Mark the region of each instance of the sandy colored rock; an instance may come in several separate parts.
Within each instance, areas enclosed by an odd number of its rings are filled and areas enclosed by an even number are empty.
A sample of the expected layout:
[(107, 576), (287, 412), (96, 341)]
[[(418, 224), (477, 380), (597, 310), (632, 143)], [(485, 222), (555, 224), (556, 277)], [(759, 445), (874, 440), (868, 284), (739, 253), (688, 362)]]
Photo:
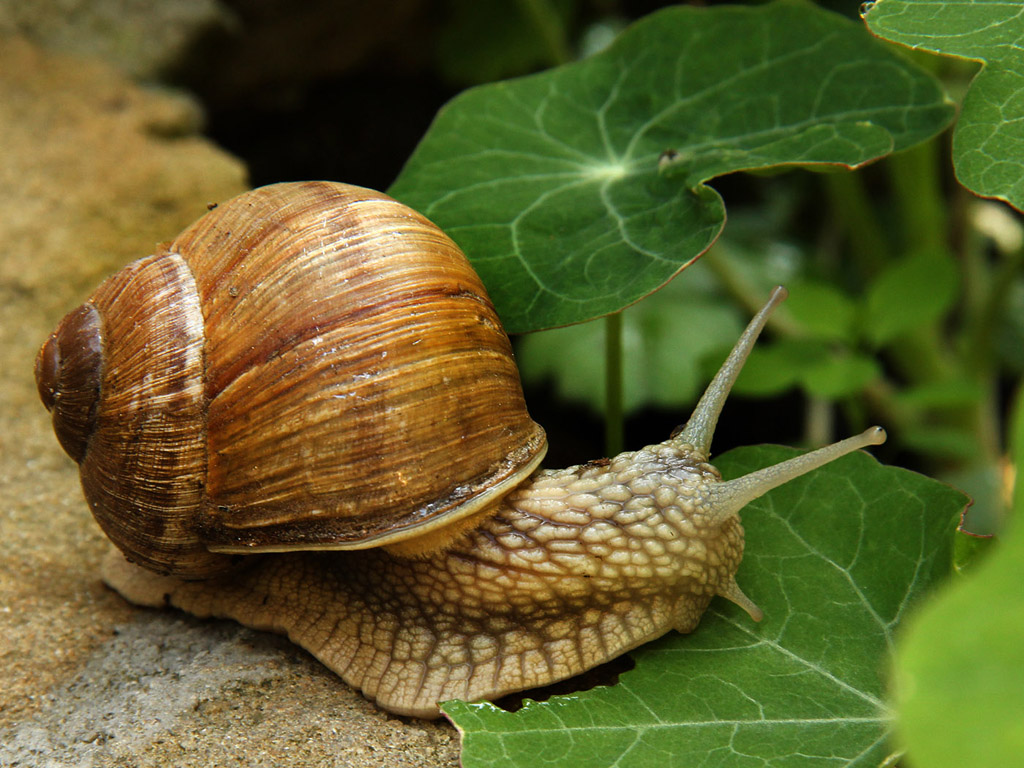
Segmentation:
[(46, 54), (22, 41), (0, 40), (0, 535), (0, 765), (40, 766), (381, 765), (454, 765), (458, 738), (448, 724), (400, 720), (382, 713), (286, 640), (225, 623), (196, 621), (175, 613), (134, 609), (98, 581), (99, 564), (107, 545), (90, 516), (79, 487), (77, 468), (60, 450), (35, 390), (31, 369), (36, 349), (62, 315), (81, 301), (103, 277), (125, 263), (147, 253), (205, 212), (207, 203), (223, 200), (246, 187), (243, 166), (195, 134), (200, 115), (188, 98), (139, 89), (112, 68), (91, 60)]
[[(197, 106), (185, 96), (140, 89), (100, 62), (72, 57), (54, 58), (18, 40), (1, 40), (0, 51), (0, 213), (4, 251), (0, 269), (0, 290), (41, 299), (46, 327), (89, 292), (102, 277), (129, 260), (151, 252), (156, 241), (166, 240), (205, 211), (205, 205), (243, 190), (246, 175), (242, 165), (194, 134), (202, 120)], [(22, 335), (5, 325), (4, 334)]]
[(212, 29), (225, 29), (233, 23), (230, 12), (216, 0), (73, 0), (0, 0), (0, 36), (19, 35), (47, 49), (93, 56), (115, 64), (130, 75), (141, 78), (151, 78), (176, 67), (202, 36)]

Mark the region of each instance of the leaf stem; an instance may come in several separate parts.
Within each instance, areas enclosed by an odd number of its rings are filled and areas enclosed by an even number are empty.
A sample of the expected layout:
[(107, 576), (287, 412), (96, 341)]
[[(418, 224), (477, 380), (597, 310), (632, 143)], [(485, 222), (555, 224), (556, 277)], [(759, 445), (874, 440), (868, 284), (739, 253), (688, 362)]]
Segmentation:
[[(942, 185), (938, 175), (940, 159), (936, 140), (890, 156), (886, 165), (902, 228), (901, 252), (905, 254), (913, 252), (929, 252), (939, 259), (952, 259), (947, 207), (942, 197)], [(895, 351), (904, 372), (913, 381), (939, 381), (956, 375), (957, 367), (949, 349), (945, 346), (939, 323), (919, 328), (897, 343)]]
[(878, 272), (892, 260), (892, 246), (878, 219), (875, 208), (864, 185), (864, 173), (834, 172), (823, 175), (826, 193), (830, 201), (830, 208), (837, 217), (844, 233), (849, 240), (851, 251), (864, 277), (869, 278)]
[(993, 274), (982, 251), (982, 242), (973, 233), (965, 201), (961, 195), (959, 205), (947, 203), (941, 178), (942, 144), (936, 139), (892, 156), (886, 163), (902, 229), (901, 236), (903, 252), (915, 251), (934, 254), (937, 259), (953, 259), (952, 234), (956, 228), (950, 220), (959, 220), (964, 232), (958, 247), (961, 279), (960, 315), (963, 329), (956, 345), (950, 343), (944, 329), (945, 317), (898, 340), (890, 348), (909, 381), (922, 383), (968, 379), (976, 381), (982, 394), (974, 403), (945, 411), (940, 417), (942, 421), (973, 437), (969, 452), (974, 458), (965, 465), (989, 472), (1000, 463), (1000, 424), (995, 359), (992, 346), (992, 333), (1005, 299), (1001, 286), (1009, 286), (1019, 268), (1012, 256), (1001, 265), (1004, 271)]
[(604, 317), (605, 331), (605, 453), (610, 457), (622, 452), (624, 444), (623, 366), (623, 335), (622, 312), (617, 312)]
[(834, 440), (834, 422), (832, 402), (827, 399), (816, 396), (808, 395), (805, 407), (805, 414), (804, 419), (805, 423), (803, 440), (805, 444), (814, 447), (824, 445)]
[(902, 250), (906, 252), (929, 248), (948, 253), (950, 248), (946, 206), (943, 196), (943, 185), (939, 174), (940, 162), (940, 144), (936, 139), (890, 156), (886, 165), (894, 194), (899, 204), (900, 220), (902, 227)]
[[(707, 266), (715, 275), (726, 294), (742, 307), (748, 316), (755, 315), (763, 306), (765, 299), (765, 287), (745, 278), (743, 269), (737, 266), (733, 250), (720, 238), (701, 259), (701, 263)], [(798, 336), (801, 332), (799, 326), (789, 318), (783, 307), (779, 312), (774, 313), (767, 322), (767, 326), (777, 333), (790, 336)]]
[(961, 340), (965, 369), (986, 390), (986, 398), (977, 405), (976, 428), (979, 439), (991, 460), (997, 460), (1000, 453), (1000, 426), (999, 395), (997, 385), (998, 364), (994, 341), (997, 337), (999, 325), (1006, 312), (1010, 299), (1010, 292), (1024, 269), (1024, 247), (1018, 246), (1011, 250), (996, 249), (1001, 258), (994, 267), (989, 267), (984, 254), (985, 242), (971, 222), (972, 217), (968, 213), (962, 260), (969, 274), (965, 276), (965, 315), (963, 336)]

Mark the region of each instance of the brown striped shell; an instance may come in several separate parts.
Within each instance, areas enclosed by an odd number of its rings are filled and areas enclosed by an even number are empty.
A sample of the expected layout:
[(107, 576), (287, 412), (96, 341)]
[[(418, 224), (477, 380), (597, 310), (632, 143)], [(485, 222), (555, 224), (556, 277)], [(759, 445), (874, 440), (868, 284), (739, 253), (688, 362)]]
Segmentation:
[(475, 272), (451, 240), (421, 215), (378, 192), (332, 182), (276, 184), (246, 193), (212, 210), (156, 254), (134, 262), (104, 282), (85, 304), (69, 314), (42, 347), (36, 362), (37, 383), (63, 448), (80, 464), (83, 489), (98, 523), (129, 559), (158, 572), (196, 578), (214, 573), (230, 564), (228, 553), (318, 549), (356, 549), (406, 542), (408, 550), (427, 549), (446, 539), (442, 532), (485, 510), (537, 467), (547, 447), (543, 430), (530, 419), (507, 337)]

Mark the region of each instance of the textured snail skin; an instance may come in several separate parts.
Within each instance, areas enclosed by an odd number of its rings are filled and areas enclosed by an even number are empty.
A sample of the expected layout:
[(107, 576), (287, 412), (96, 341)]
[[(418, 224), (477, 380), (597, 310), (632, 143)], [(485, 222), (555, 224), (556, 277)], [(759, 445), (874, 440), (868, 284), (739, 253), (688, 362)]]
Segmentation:
[(134, 602), (160, 606), (166, 601), (195, 615), (230, 617), (252, 627), (283, 632), (380, 705), (399, 714), (436, 717), (438, 701), (491, 698), (575, 675), (672, 629), (692, 632), (713, 595), (740, 596), (732, 576), (743, 554), (743, 533), (737, 516), (719, 519), (700, 510), (704, 488), (720, 479), (712, 466), (696, 461), (689, 447), (666, 444), (616, 457), (613, 461), (557, 471), (541, 471), (499, 506), (497, 513), (447, 551), (424, 559), (402, 559), (380, 550), (265, 556), (241, 573), (204, 582), (179, 582), (132, 569), (117, 555), (105, 578)]
[(738, 509), (767, 490), (847, 452), (885, 440), (884, 431), (874, 427), (859, 435), (726, 483), (693, 445), (678, 438), (612, 459), (556, 471), (539, 471), (497, 506), (495, 514), (464, 535), (450, 549), (425, 558), (405, 559), (381, 550), (263, 555), (241, 571), (205, 581), (184, 581), (157, 575), (132, 565), (113, 550), (104, 565), (104, 580), (131, 601), (156, 607), (170, 604), (198, 616), (231, 618), (251, 627), (284, 633), (381, 706), (395, 713), (429, 718), (439, 716), (438, 704), (450, 699), (483, 700), (554, 682), (584, 671), (671, 630), (692, 632), (715, 594), (737, 603), (757, 621), (763, 614), (741, 591), (734, 578), (745, 547)]

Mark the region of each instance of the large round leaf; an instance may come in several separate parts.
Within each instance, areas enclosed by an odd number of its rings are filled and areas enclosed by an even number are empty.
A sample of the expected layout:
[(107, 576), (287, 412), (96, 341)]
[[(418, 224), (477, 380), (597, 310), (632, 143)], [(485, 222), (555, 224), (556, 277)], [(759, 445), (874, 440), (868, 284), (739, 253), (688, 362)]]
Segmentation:
[(733, 171), (797, 164), (836, 164), (853, 167), (923, 140), (946, 126), (953, 111), (936, 81), (871, 37), (862, 26), (803, 2), (779, 2), (759, 7), (669, 8), (635, 23), (600, 55), (541, 74), (469, 90), (444, 107), (389, 192), (432, 218), (464, 248), (484, 280), (510, 333), (574, 323), (621, 309), (667, 282), (714, 241), (726, 220), (722, 198), (703, 182)]

